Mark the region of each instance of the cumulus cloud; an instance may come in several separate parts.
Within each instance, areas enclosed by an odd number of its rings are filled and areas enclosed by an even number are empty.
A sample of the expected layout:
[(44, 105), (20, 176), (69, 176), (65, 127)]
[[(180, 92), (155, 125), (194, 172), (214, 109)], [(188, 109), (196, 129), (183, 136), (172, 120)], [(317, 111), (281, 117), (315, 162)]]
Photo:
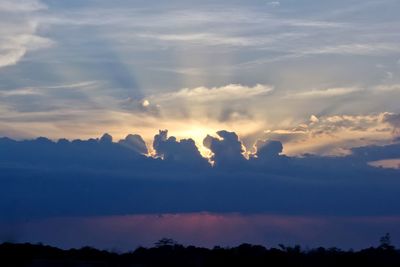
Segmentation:
[(217, 167), (231, 167), (237, 164), (242, 164), (245, 159), (243, 155), (245, 151), (239, 138), (236, 133), (223, 130), (217, 132), (218, 137), (213, 137), (209, 135), (204, 139), (203, 144), (206, 147), (211, 150), (213, 154), (211, 159)]
[[(329, 157), (314, 155), (304, 155), (300, 157), (287, 157), (282, 154), (282, 144), (274, 140), (257, 142), (257, 157), (243, 158), (244, 149), (238, 136), (235, 132), (219, 131), (217, 137), (206, 136), (204, 143), (213, 153), (214, 167), (210, 166), (206, 159), (202, 158), (192, 140), (179, 140), (168, 136), (168, 131), (161, 131), (154, 137), (154, 147), (158, 157), (146, 157), (120, 143), (112, 142), (112, 137), (106, 134), (100, 139), (79, 140), (54, 142), (44, 137), (33, 140), (17, 141), (0, 137), (0, 170), (4, 177), (0, 182), (0, 194), (4, 197), (0, 203), (0, 220), (23, 219), (46, 217), (123, 214), (208, 211), (213, 212), (238, 212), (242, 213), (265, 212), (288, 214), (326, 214), (330, 215), (357, 214), (398, 214), (399, 186), (398, 171), (372, 167), (368, 161), (400, 157), (400, 144), (354, 148), (352, 155), (341, 157)], [(380, 190), (375, 190), (378, 182)], [(138, 135), (134, 140), (140, 142)], [(18, 201), (19, 205), (10, 205)]]
[(255, 145), (257, 158), (262, 159), (273, 159), (279, 157), (279, 156), (283, 151), (283, 146), (281, 142), (279, 141), (269, 140), (263, 141), (259, 140)]
[(202, 167), (206, 164), (207, 161), (201, 155), (195, 143), (192, 139), (183, 139), (178, 142), (175, 136), (168, 137), (168, 130), (160, 130), (158, 134), (154, 136), (153, 146), (156, 152), (156, 155), (163, 158), (164, 160), (169, 161), (180, 162), (188, 164), (196, 165), (196, 164)]
[(99, 141), (100, 143), (107, 144), (111, 144), (113, 142), (113, 138), (110, 134), (106, 133), (102, 135)]
[(147, 155), (148, 153), (148, 149), (145, 142), (141, 136), (136, 134), (130, 134), (126, 136), (125, 139), (120, 140), (118, 143), (131, 149), (141, 154)]

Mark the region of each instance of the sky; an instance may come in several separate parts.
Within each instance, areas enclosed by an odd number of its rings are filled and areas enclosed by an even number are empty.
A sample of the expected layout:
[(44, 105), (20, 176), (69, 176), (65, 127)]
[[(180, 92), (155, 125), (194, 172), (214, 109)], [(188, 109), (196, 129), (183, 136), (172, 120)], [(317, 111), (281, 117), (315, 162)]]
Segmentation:
[[(206, 245), (219, 242), (229, 245), (245, 240), (267, 244), (290, 242), (358, 247), (369, 245), (390, 230), (400, 241), (400, 234), (394, 227), (400, 220), (399, 200), (400, 132), (400, 20), (398, 13), (400, 2), (396, 0), (339, 0), (335, 1), (295, 0), (270, 1), (260, 0), (184, 0), (130, 1), (80, 0), (0, 0), (0, 138), (0, 190), (3, 200), (0, 209), (1, 240), (43, 241), (64, 247), (91, 244), (100, 247), (125, 249), (173, 233), (185, 242)], [(103, 236), (98, 232), (79, 240), (76, 233), (71, 240), (47, 230), (65, 228), (83, 232), (97, 224), (104, 225)], [(232, 228), (224, 234), (216, 234), (227, 221), (232, 221)], [(135, 242), (124, 239), (126, 232), (139, 236)], [(146, 225), (151, 225), (150, 236), (140, 235)], [(201, 239), (198, 231), (212, 235), (207, 239)], [(312, 235), (310, 230), (320, 228), (319, 234)]]
[[(392, 123), (384, 118), (400, 113), (398, 103), (400, 88), (399, 75), (400, 65), (398, 1), (389, 0), (369, 1), (261, 1), (257, 0), (243, 1), (115, 1), (90, 0), (78, 1), (2, 0), (0, 6), (1, 17), (0, 80), (0, 135), (22, 139), (44, 136), (54, 139), (65, 137), (70, 139), (95, 137), (107, 131), (118, 139), (135, 132), (150, 142), (159, 129), (166, 129), (179, 138), (193, 138), (199, 146), (206, 135), (224, 129), (237, 132), (250, 149), (258, 138), (273, 138), (288, 144), (285, 148), (287, 154), (300, 154), (305, 151), (326, 154), (344, 154), (350, 146), (376, 143), (389, 143), (398, 127), (398, 118)], [(342, 150), (332, 150), (339, 144)]]

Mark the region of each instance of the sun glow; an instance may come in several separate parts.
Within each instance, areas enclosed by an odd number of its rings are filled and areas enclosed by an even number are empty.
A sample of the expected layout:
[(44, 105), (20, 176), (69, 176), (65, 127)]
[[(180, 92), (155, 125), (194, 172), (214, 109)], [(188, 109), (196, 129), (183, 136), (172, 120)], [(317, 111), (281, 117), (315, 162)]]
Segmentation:
[(217, 130), (212, 128), (204, 127), (194, 125), (190, 125), (187, 129), (183, 129), (179, 132), (178, 136), (184, 138), (190, 138), (194, 140), (202, 156), (208, 158), (211, 156), (211, 151), (203, 145), (203, 141), (206, 136), (209, 135), (214, 135)]

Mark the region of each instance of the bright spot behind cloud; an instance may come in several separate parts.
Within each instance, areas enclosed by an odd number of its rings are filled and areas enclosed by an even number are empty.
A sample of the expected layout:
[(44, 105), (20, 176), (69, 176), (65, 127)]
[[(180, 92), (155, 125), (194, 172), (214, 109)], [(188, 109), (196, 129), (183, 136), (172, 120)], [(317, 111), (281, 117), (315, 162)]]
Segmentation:
[(144, 107), (148, 107), (150, 104), (151, 103), (147, 100), (143, 100), (142, 105)]

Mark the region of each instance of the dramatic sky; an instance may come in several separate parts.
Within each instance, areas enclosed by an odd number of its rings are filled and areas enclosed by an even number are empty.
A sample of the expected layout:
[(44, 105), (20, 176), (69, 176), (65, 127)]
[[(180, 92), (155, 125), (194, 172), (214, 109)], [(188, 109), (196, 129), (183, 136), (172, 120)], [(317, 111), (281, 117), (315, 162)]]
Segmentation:
[[(224, 244), (231, 245), (243, 241), (273, 245), (281, 242), (359, 247), (371, 244), (389, 230), (399, 239), (400, 209), (395, 203), (400, 202), (400, 32), (400, 2), (396, 0), (283, 0), (279, 1), (257, 0), (159, 0), (155, 1), (135, 0), (0, 0), (0, 137), (9, 137), (0, 139), (0, 221), (0, 240), (42, 241), (66, 247), (90, 244), (95, 246), (126, 249), (142, 243), (147, 244), (168, 234), (189, 243), (204, 245)], [(59, 234), (59, 229), (70, 229)]]
[(20, 138), (43, 136), (54, 138), (88, 138), (107, 132), (119, 138), (133, 132), (141, 134), (148, 142), (159, 129), (167, 129), (178, 138), (191, 137), (200, 145), (205, 135), (224, 129), (236, 131), (249, 145), (259, 137), (267, 138), (271, 136), (291, 144), (285, 147), (287, 153), (297, 154), (306, 150), (328, 154), (345, 152), (332, 150), (331, 143), (345, 148), (349, 145), (389, 141), (393, 129), (384, 116), (399, 113), (400, 81), (399, 11), (400, 3), (395, 0), (363, 0), (341, 1), (286, 0), (273, 2), (261, 0), (239, 1), (226, 0), (210, 1), (130, 1), (76, 0), (66, 1), (46, 0), (0, 0), (1, 43), (0, 50), (0, 134)]

